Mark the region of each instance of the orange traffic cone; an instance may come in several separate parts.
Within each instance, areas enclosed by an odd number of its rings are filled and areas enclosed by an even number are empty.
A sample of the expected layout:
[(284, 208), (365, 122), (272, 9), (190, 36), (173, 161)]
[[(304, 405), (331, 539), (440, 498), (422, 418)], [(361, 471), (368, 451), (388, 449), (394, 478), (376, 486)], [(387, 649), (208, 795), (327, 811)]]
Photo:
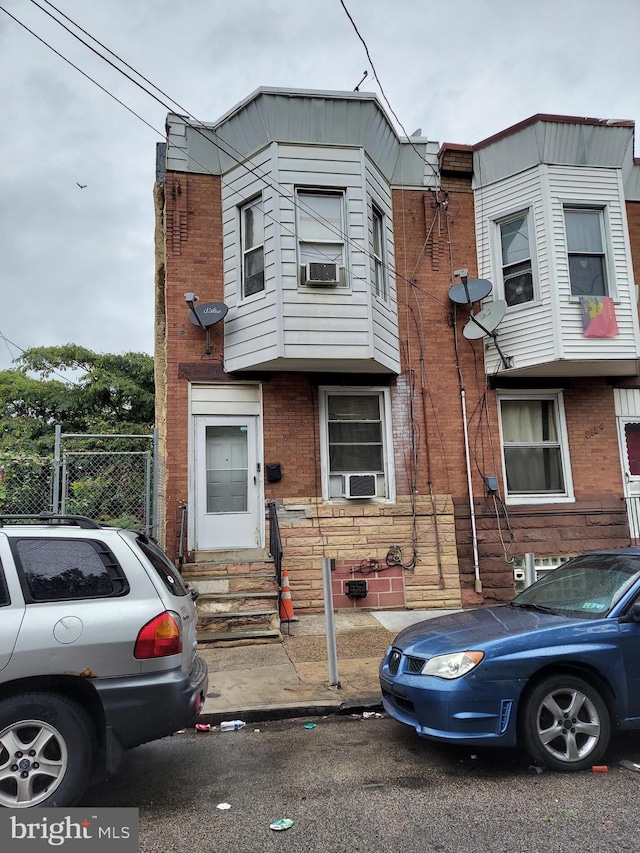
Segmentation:
[(288, 574), (287, 570), (283, 568), (282, 575), (280, 593), (280, 620), (286, 622), (297, 621), (294, 612), (291, 597)]

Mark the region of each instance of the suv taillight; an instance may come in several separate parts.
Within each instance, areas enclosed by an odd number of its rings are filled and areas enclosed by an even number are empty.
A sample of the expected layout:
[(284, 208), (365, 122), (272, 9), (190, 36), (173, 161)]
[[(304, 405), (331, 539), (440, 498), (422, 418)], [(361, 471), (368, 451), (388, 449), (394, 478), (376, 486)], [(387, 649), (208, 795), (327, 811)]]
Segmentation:
[(165, 611), (146, 624), (139, 632), (134, 649), (134, 657), (138, 659), (146, 659), (162, 657), (178, 654), (182, 651), (181, 635), (179, 626), (174, 618), (169, 612)]

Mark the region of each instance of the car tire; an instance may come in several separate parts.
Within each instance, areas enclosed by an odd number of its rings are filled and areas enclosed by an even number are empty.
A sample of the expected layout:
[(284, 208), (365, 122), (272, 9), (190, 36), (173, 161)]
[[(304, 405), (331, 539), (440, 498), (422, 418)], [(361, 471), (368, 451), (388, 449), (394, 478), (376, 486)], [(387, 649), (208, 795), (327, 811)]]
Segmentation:
[(583, 679), (570, 675), (555, 675), (544, 678), (536, 684), (526, 698), (521, 717), (521, 736), (525, 747), (533, 759), (539, 764), (553, 770), (564, 772), (581, 771), (599, 763), (608, 747), (611, 731), (610, 715), (605, 702), (597, 689)]
[(42, 692), (20, 694), (0, 701), (0, 806), (9, 808), (50, 807), (66, 807), (74, 805), (87, 788), (92, 769), (96, 737), (91, 721), (85, 710), (76, 703), (60, 695)]

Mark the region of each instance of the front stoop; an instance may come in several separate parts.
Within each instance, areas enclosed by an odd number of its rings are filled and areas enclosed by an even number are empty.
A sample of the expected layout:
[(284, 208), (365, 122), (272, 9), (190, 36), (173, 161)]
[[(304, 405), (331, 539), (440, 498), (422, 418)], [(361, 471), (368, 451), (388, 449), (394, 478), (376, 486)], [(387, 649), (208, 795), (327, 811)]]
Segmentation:
[(196, 562), (183, 566), (183, 576), (190, 586), (198, 590), (199, 596), (196, 603), (198, 612), (198, 643), (200, 648), (208, 648), (231, 642), (278, 642), (282, 640), (278, 610), (278, 595), (274, 562), (265, 551), (203, 552), (196, 554)]

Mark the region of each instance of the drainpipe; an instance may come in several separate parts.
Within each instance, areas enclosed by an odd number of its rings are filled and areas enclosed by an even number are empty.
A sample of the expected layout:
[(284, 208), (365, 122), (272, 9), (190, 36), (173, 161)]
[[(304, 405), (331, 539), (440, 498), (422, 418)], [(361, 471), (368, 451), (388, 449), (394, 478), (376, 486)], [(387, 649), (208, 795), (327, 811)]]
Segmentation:
[(482, 593), (482, 582), (480, 578), (478, 547), (474, 502), (471, 465), (470, 461), (469, 444), (466, 407), (466, 394), (464, 388), (461, 388), (461, 400), (463, 423), (466, 465), (470, 506), (470, 512), (472, 535), (473, 557), (475, 580), (475, 589), (476, 593)]

